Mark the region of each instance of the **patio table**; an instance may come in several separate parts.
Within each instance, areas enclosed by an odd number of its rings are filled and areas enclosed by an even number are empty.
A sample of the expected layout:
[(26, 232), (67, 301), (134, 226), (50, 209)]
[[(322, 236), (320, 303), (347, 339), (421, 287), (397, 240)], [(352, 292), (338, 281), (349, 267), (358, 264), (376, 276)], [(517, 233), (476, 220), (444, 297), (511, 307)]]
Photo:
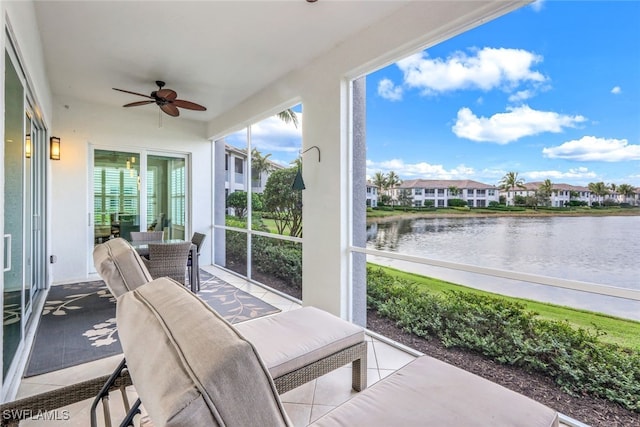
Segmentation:
[[(193, 242), (190, 247), (191, 267), (189, 277), (189, 284), (192, 292), (197, 294), (197, 289), (199, 270), (197, 247)], [(129, 242), (139, 255), (146, 257), (149, 255), (149, 244), (152, 243), (169, 244), (182, 243), (186, 241), (179, 239), (165, 239), (167, 240), (155, 241), (139, 241)]]

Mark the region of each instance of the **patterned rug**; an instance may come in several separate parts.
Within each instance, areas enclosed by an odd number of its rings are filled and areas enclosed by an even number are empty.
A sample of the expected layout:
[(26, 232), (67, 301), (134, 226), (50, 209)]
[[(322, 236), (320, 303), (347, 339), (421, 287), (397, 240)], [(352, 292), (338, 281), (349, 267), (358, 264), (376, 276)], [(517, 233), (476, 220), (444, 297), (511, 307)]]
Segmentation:
[[(115, 300), (102, 280), (55, 286), (51, 287), (45, 303), (28, 364), (24, 377), (30, 377), (122, 353), (116, 327), (115, 310)], [(231, 323), (235, 323), (279, 312), (280, 310), (208, 273), (201, 269), (201, 291), (197, 294), (215, 310)]]

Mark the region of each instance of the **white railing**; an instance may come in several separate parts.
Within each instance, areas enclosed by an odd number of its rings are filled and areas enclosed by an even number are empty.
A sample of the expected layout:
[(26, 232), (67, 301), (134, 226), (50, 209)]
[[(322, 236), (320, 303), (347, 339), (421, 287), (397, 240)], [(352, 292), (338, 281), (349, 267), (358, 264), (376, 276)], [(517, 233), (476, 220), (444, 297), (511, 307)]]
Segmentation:
[(514, 280), (579, 291), (608, 296), (623, 298), (638, 301), (640, 301), (640, 291), (632, 289), (604, 285), (586, 282), (512, 271), (444, 261), (396, 253), (357, 247), (350, 247), (351, 251), (376, 256), (411, 262), (424, 265), (439, 267), (455, 270)]

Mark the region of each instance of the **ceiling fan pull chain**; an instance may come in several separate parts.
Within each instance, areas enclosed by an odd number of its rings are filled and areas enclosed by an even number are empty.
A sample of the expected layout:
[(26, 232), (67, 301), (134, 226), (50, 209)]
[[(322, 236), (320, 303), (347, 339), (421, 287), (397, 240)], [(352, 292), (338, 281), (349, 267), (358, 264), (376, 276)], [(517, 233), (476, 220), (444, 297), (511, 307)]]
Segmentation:
[(164, 127), (162, 125), (162, 110), (158, 110), (159, 118), (159, 128), (160, 128)]

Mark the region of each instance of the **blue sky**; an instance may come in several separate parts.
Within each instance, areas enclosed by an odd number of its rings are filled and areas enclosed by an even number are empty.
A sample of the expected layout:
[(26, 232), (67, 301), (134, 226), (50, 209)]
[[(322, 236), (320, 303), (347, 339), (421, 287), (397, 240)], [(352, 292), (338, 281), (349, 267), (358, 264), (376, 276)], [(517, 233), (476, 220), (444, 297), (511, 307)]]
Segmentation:
[(555, 183), (582, 185), (595, 181), (640, 186), (640, 1), (558, 1), (546, 0), (520, 9), (371, 74), (367, 78), (367, 173), (395, 171), (402, 179), (472, 179), (495, 185), (507, 171), (515, 171), (526, 181), (550, 180)]
[[(403, 179), (470, 179), (496, 185), (507, 172), (514, 171), (527, 182), (549, 179), (555, 183), (586, 185), (590, 182), (625, 183), (640, 187), (640, 1), (538, 1), (372, 73), (367, 76), (367, 176), (394, 171)], [(285, 165), (297, 157), (301, 146), (301, 131), (273, 117), (252, 126), (252, 144), (273, 160)], [(227, 141), (235, 146), (244, 146), (246, 132), (228, 136)]]

